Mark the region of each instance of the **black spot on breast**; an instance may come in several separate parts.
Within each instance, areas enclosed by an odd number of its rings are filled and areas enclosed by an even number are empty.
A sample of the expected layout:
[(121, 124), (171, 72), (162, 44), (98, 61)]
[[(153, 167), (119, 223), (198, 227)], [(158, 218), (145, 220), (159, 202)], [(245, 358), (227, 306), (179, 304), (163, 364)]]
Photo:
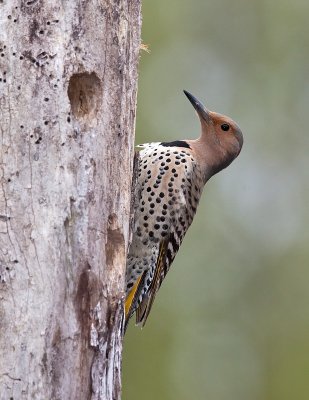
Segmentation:
[(191, 149), (190, 145), (187, 142), (183, 141), (173, 141), (171, 142), (161, 142), (160, 145), (166, 147), (182, 147)]

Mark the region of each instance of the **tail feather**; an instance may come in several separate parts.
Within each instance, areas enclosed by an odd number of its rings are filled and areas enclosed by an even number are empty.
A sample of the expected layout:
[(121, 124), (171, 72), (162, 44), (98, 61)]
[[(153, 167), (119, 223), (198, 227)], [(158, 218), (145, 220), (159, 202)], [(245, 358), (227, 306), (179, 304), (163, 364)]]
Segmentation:
[(131, 317), (135, 311), (137, 300), (140, 294), (141, 288), (143, 287), (143, 283), (145, 278), (145, 271), (144, 273), (140, 275), (136, 282), (130, 291), (126, 299), (125, 304), (125, 326), (124, 331), (126, 331), (129, 321)]
[(152, 293), (154, 294), (147, 292), (144, 296), (142, 301), (139, 305), (136, 311), (136, 324), (141, 326), (144, 327), (147, 319), (151, 310), (155, 297), (155, 293)]

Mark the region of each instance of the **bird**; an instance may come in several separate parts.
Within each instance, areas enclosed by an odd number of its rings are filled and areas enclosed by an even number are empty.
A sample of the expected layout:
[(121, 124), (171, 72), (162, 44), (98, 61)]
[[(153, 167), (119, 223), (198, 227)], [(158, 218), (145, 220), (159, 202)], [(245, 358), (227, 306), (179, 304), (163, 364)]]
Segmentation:
[(229, 165), (239, 154), (243, 145), (243, 136), (240, 128), (231, 118), (208, 110), (196, 97), (184, 89), (184, 93), (194, 108), (200, 120), (201, 130), (200, 136), (194, 140), (185, 139), (168, 142), (156, 142), (143, 144), (138, 146), (142, 149), (139, 153), (138, 173), (134, 196), (133, 234), (127, 257), (126, 270), (125, 323), (125, 331), (131, 317), (136, 313), (136, 324), (144, 326), (151, 310), (156, 295), (177, 253), (185, 235), (194, 218), (204, 186), (211, 177)]

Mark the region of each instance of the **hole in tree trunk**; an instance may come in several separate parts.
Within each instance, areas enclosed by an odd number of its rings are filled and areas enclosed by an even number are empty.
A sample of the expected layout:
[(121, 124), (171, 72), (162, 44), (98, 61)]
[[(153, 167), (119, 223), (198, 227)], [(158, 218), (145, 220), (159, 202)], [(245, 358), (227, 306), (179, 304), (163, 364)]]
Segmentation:
[(72, 75), (69, 82), (68, 91), (68, 96), (70, 101), (72, 113), (75, 118), (80, 120), (89, 119), (95, 118), (101, 102), (101, 84), (100, 80), (96, 74), (94, 72), (90, 73), (81, 73)]

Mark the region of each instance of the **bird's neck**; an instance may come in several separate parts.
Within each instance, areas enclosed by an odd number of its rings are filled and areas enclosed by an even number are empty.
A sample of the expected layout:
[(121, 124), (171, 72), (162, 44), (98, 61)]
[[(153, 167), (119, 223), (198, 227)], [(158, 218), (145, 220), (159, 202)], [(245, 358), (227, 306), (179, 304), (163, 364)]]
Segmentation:
[(203, 172), (205, 183), (213, 176), (229, 165), (233, 161), (223, 148), (217, 138), (218, 137), (206, 137), (202, 134), (198, 139), (191, 141), (191, 146), (195, 152), (195, 156), (200, 167)]

